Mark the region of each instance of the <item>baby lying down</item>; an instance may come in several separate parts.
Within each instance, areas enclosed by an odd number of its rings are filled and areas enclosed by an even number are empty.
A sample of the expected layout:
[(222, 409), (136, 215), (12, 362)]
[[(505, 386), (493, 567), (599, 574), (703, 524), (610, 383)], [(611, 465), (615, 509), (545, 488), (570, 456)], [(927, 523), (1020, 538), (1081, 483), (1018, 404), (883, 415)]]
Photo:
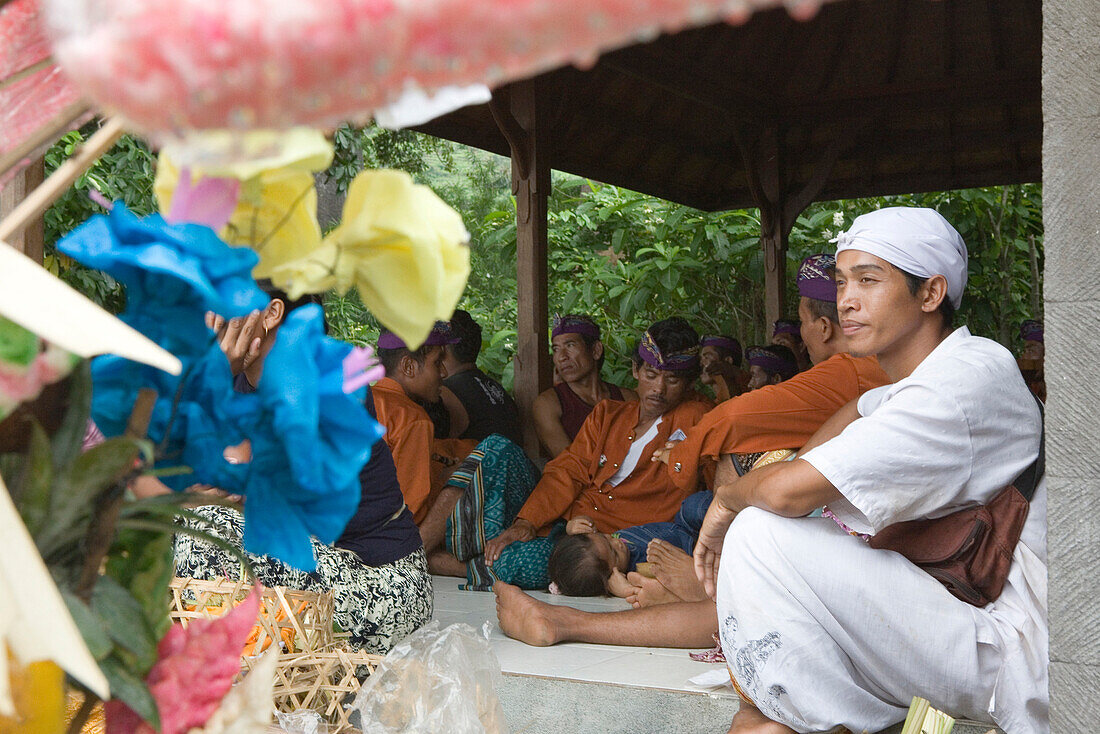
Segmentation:
[(673, 521), (649, 523), (624, 529), (611, 534), (598, 532), (592, 519), (586, 516), (576, 516), (567, 523), (565, 536), (556, 544), (549, 561), (548, 570), (552, 591), (571, 596), (589, 596), (612, 595), (625, 599), (636, 592), (636, 586), (627, 580), (626, 574), (635, 570), (643, 572), (649, 543), (654, 540), (664, 541), (688, 554), (692, 552), (702, 521), (713, 496), (710, 491), (700, 491), (685, 499)]

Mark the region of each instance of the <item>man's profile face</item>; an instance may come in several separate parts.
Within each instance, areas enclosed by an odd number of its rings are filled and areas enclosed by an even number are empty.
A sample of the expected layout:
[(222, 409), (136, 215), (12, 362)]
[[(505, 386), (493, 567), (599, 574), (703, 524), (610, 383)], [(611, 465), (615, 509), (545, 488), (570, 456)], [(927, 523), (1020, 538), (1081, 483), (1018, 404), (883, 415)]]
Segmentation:
[(867, 356), (888, 353), (906, 341), (920, 327), (923, 314), (920, 296), (911, 294), (902, 272), (881, 258), (858, 250), (846, 250), (838, 254), (836, 272), (838, 307), (841, 328), (847, 339), (848, 351), (855, 356)]
[(602, 347), (599, 342), (589, 347), (586, 343), (583, 336), (579, 334), (570, 333), (557, 335), (552, 340), (552, 359), (556, 372), (565, 383), (575, 382), (586, 377), (596, 369), (598, 357), (597, 349)]
[(414, 372), (413, 376), (405, 381), (405, 389), (411, 395), (424, 401), (433, 403), (439, 401), (442, 382), (447, 373), (443, 364), (444, 356), (443, 346), (436, 346), (428, 348), (423, 364), (417, 363), (412, 359)]
[(750, 365), (749, 370), (749, 380), (746, 386), (747, 391), (751, 391), (760, 388), (772, 383), (772, 379), (768, 372), (758, 365)]
[(830, 355), (818, 323), (820, 317), (815, 317), (810, 309), (808, 299), (804, 296), (800, 298), (798, 314), (800, 321), (800, 334), (808, 356), (812, 364), (817, 364), (827, 359)]
[(640, 404), (640, 414), (647, 419), (653, 419), (676, 407), (685, 397), (690, 386), (690, 380), (674, 371), (659, 370), (646, 363), (633, 366), (633, 373), (638, 385), (636, 390)]
[(699, 378), (701, 383), (705, 385), (713, 385), (715, 381), (713, 375), (708, 373), (708, 368), (722, 360), (723, 357), (717, 348), (713, 346), (705, 346), (700, 349), (699, 358), (703, 370)]

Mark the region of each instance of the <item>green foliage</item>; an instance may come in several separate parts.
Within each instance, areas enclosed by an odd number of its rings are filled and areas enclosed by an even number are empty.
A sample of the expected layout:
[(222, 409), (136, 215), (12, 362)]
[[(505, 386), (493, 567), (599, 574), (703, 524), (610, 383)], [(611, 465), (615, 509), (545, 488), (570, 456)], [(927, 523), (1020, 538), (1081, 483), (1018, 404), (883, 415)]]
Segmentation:
[[(112, 201), (120, 200), (136, 214), (145, 215), (157, 211), (153, 188), (155, 157), (144, 142), (126, 134), (87, 171), (79, 177), (76, 182), (45, 214), (46, 265), (54, 274), (111, 312), (118, 313), (125, 304), (123, 287), (107, 274), (87, 268), (56, 252), (55, 245), (59, 239), (93, 215), (104, 211), (87, 196), (90, 190), (95, 189)], [(74, 152), (99, 126), (94, 120), (78, 130), (70, 131), (49, 148), (45, 156), (47, 176), (71, 156)]]

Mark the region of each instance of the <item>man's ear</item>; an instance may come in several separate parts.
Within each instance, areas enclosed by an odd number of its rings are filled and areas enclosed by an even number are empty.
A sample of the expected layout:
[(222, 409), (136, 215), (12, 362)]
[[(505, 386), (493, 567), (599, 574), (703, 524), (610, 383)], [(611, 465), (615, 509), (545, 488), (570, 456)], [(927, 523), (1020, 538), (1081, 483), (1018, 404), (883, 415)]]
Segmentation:
[(818, 318), (814, 326), (820, 331), (822, 343), (827, 343), (837, 335), (839, 326), (827, 317), (822, 316)]
[(776, 373), (769, 377), (767, 384), (773, 385), (781, 383), (783, 380), (782, 374)]
[(947, 297), (947, 283), (946, 278), (942, 275), (935, 275), (925, 281), (920, 294), (922, 299), (921, 308), (924, 313), (932, 313), (938, 310), (940, 306)]
[(399, 371), (405, 378), (415, 378), (419, 373), (421, 364), (409, 354), (403, 354), (399, 363)]
[(596, 341), (593, 345), (591, 351), (593, 359), (597, 362), (604, 354), (604, 346), (602, 341)]
[(285, 318), (286, 314), (286, 307), (284, 302), (278, 298), (273, 298), (265, 308), (262, 319), (262, 325), (266, 331), (275, 328), (281, 324)]
[(636, 382), (639, 378), (639, 366), (636, 361), (631, 360), (632, 374)]

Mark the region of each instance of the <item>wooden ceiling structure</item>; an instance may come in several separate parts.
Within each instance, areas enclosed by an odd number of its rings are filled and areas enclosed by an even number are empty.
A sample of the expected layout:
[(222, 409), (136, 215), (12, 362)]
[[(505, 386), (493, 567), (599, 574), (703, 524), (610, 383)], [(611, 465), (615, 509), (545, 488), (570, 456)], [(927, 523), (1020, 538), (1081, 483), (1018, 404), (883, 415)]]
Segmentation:
[(808, 22), (795, 21), (781, 8), (757, 13), (741, 26), (718, 24), (670, 35), (602, 55), (590, 69), (562, 68), (495, 90), (491, 103), (461, 109), (423, 125), (421, 131), (512, 157), (518, 217), (519, 337), (516, 372), (516, 396), (525, 409), (549, 382), (546, 337), (546, 200), (552, 168), (710, 211), (759, 207), (766, 267), (767, 318), (778, 318), (784, 300), (786, 239), (799, 213), (813, 201), (1029, 182), (1041, 180), (1041, 66), (1042, 0), (839, 0), (827, 4)]

